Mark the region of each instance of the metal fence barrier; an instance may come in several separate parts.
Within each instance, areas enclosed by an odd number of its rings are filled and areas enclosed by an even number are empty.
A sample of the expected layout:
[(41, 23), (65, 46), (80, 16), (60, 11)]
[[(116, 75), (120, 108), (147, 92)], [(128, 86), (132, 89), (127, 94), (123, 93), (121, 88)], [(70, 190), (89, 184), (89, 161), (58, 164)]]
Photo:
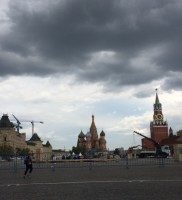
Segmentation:
[[(68, 159), (64, 158), (59, 155), (52, 154), (48, 155), (49, 154), (44, 154), (38, 155), (34, 154), (33, 157), (33, 167), (34, 169), (45, 168), (45, 169), (50, 168), (53, 172), (57, 168), (89, 168), (87, 169), (91, 170), (94, 168), (103, 167), (116, 166), (128, 169), (132, 167), (141, 166), (155, 166), (164, 167), (169, 165), (173, 165), (182, 166), (182, 162), (178, 161), (176, 161), (172, 158), (134, 158), (128, 159), (127, 157), (125, 158), (116, 158), (118, 159), (113, 158), (109, 159), (105, 158), (95, 158), (87, 159), (81, 158), (71, 157)], [(10, 169), (15, 171), (15, 173), (17, 169), (20, 169), (25, 168), (24, 161), (24, 156), (15, 156), (11, 157), (6, 155), (6, 159), (3, 159), (3, 156), (0, 157), (0, 170), (6, 169)]]

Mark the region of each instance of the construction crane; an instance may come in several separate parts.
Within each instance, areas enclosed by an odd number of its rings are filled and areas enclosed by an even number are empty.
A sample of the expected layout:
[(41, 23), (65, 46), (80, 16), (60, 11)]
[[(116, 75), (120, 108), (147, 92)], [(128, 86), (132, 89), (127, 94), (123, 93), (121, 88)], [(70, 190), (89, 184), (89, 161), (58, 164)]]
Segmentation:
[(140, 147), (138, 146), (142, 147), (141, 145), (137, 145), (137, 146), (133, 146), (128, 148), (129, 153), (130, 152), (134, 150), (133, 149)]
[(20, 119), (19, 121), (13, 114), (13, 116), (17, 122), (16, 129), (17, 127), (17, 132), (19, 132), (19, 129), (22, 128), (20, 125), (22, 121), (23, 122), (30, 122), (32, 125), (32, 136), (34, 133), (34, 123), (39, 123), (43, 124), (45, 122), (40, 121), (28, 120), (21, 120), (21, 121), (20, 123)]
[[(45, 122), (39, 121), (35, 121), (31, 120), (33, 121), (29, 121), (32, 125), (32, 136), (34, 133), (34, 123), (39, 123), (43, 124)], [(28, 122), (28, 121), (27, 120), (27, 122)]]
[(150, 152), (145, 152), (141, 153), (141, 157), (143, 157), (147, 156), (147, 154), (153, 155), (152, 154), (157, 157), (160, 157), (158, 156), (165, 158), (168, 156), (168, 153), (164, 151), (159, 143), (153, 139), (146, 136), (136, 131), (133, 132), (145, 138), (153, 143), (156, 149), (157, 150), (153, 153), (154, 152), (148, 153)]
[(22, 129), (22, 126), (20, 126), (21, 122), (12, 114), (15, 119), (17, 123), (18, 124), (14, 124), (13, 122), (13, 124), (16, 128), (17, 129), (17, 133), (19, 133), (19, 129)]

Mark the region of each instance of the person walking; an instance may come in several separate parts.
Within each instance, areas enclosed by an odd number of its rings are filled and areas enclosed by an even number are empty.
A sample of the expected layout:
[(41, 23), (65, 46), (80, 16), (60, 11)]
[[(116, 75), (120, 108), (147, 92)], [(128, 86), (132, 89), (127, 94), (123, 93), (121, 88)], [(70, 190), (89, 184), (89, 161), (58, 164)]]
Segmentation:
[(24, 172), (24, 177), (23, 175), (24, 179), (25, 179), (28, 172), (28, 176), (30, 179), (30, 175), (33, 169), (32, 160), (30, 152), (26, 157), (24, 161), (24, 163), (26, 166), (26, 168)]

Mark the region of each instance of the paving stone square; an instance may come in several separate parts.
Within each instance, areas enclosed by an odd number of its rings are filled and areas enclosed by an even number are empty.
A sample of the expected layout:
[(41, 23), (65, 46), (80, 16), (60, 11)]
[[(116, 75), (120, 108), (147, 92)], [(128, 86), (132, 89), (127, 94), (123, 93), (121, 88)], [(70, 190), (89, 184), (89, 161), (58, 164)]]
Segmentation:
[(49, 169), (34, 169), (34, 170), (30, 178), (23, 179), (23, 169), (18, 169), (16, 172), (12, 170), (0, 170), (0, 200), (12, 200), (16, 199), (23, 200), (60, 200), (76, 200), (80, 199), (95, 200), (120, 200), (118, 199), (127, 200), (157, 200), (161, 199), (170, 200), (179, 200), (182, 196), (182, 168), (179, 166), (167, 166), (163, 167), (155, 166), (140, 166), (132, 167), (128, 169), (117, 166), (110, 166), (108, 167), (103, 166), (91, 169), (87, 168), (56, 168), (55, 170)]

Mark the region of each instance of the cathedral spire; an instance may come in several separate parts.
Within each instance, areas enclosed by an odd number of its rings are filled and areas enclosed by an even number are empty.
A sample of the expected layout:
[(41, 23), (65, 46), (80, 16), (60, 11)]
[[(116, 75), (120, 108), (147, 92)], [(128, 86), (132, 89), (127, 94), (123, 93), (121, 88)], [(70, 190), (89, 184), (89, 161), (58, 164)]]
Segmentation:
[(92, 113), (92, 123), (94, 123), (94, 115)]
[(92, 132), (96, 130), (95, 122), (94, 119), (94, 115), (92, 113), (92, 122), (90, 128), (90, 132)]

